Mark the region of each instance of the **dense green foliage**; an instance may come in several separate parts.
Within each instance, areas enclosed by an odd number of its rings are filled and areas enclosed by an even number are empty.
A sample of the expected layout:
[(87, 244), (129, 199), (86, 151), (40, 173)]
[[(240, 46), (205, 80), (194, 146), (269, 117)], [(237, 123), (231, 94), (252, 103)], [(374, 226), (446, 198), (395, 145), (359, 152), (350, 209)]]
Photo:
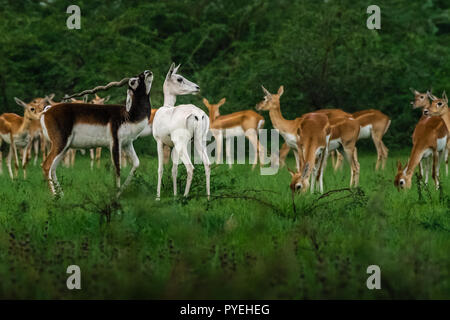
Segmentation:
[[(314, 109), (333, 106), (352, 111), (368, 108), (379, 108), (394, 119), (386, 139), (387, 146), (393, 148), (409, 140), (419, 112), (411, 112), (409, 102), (412, 98), (408, 88), (414, 87), (421, 91), (433, 87), (436, 94), (449, 87), (450, 49), (450, 11), (446, 0), (413, 1), (403, 0), (377, 2), (381, 9), (381, 30), (368, 30), (366, 26), (368, 1), (357, 0), (300, 1), (225, 0), (109, 1), (105, 2), (81, 0), (77, 2), (81, 9), (81, 30), (68, 30), (66, 25), (68, 1), (0, 0), (0, 111), (21, 111), (12, 98), (17, 96), (27, 100), (53, 92), (60, 98), (66, 93), (70, 93), (136, 74), (149, 67), (156, 75), (152, 97), (155, 106), (162, 104), (162, 82), (172, 60), (182, 64), (182, 72), (201, 86), (203, 95), (212, 101), (217, 101), (225, 95), (228, 101), (221, 112), (229, 112), (252, 107), (262, 98), (261, 83), (274, 92), (282, 83), (286, 88), (282, 103), (283, 112), (288, 119)], [(116, 89), (112, 93), (116, 103), (124, 100), (124, 90)], [(200, 97), (186, 97), (180, 101), (191, 101), (202, 107)]]
[[(389, 160), (385, 171), (376, 175), (372, 170), (375, 160), (374, 154), (361, 155), (361, 190), (339, 192), (319, 199), (320, 194), (297, 196), (295, 215), (288, 186), (291, 177), (285, 169), (272, 176), (262, 176), (245, 165), (237, 165), (230, 170), (224, 165), (212, 169), (212, 200), (208, 203), (205, 197), (204, 175), (201, 166), (196, 168), (191, 199), (173, 198), (170, 170), (166, 169), (161, 201), (155, 201), (157, 162), (154, 157), (141, 157), (142, 165), (134, 182), (119, 201), (111, 200), (113, 182), (109, 159), (105, 158), (94, 174), (89, 169), (89, 162), (79, 156), (75, 168), (58, 170), (66, 197), (57, 201), (50, 199), (38, 167), (31, 167), (28, 181), (0, 179), (2, 205), (0, 209), (0, 298), (281, 298), (285, 299), (320, 298), (424, 298), (450, 298), (450, 257), (448, 253), (450, 225), (449, 205), (450, 177), (442, 177), (443, 193), (436, 192), (432, 185), (422, 189), (420, 199), (415, 180), (411, 191), (399, 193), (393, 186), (394, 160)], [(334, 174), (330, 166), (325, 177), (325, 191), (347, 187), (349, 180), (349, 169), (347, 164), (343, 171)], [(81, 266), (81, 289), (72, 291), (66, 289), (66, 267), (73, 264)], [(374, 264), (381, 266), (381, 290), (366, 289), (367, 267)], [(186, 174), (181, 166), (179, 188), (184, 188)], [(108, 214), (112, 222), (105, 222)]]

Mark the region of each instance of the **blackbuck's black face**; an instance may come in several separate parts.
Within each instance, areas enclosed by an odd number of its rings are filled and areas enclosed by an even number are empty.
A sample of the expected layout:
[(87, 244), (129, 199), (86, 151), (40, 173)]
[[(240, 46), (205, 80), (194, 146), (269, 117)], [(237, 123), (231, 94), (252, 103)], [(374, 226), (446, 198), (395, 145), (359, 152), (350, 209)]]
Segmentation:
[(153, 74), (150, 70), (146, 70), (138, 76), (133, 78), (130, 78), (128, 82), (127, 98), (126, 103), (126, 111), (130, 111), (132, 103), (134, 97), (138, 97), (149, 96), (153, 79)]

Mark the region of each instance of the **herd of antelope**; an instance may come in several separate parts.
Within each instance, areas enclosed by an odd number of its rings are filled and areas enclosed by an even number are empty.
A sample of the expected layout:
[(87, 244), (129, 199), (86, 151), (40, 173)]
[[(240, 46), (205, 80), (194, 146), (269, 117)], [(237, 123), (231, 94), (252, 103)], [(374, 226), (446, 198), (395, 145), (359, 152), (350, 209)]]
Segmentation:
[[(57, 165), (62, 161), (68, 166), (73, 166), (77, 150), (89, 149), (91, 160), (91, 169), (100, 162), (102, 147), (109, 148), (114, 168), (118, 196), (129, 183), (139, 165), (139, 160), (132, 143), (139, 137), (152, 135), (157, 142), (158, 164), (157, 197), (159, 201), (164, 164), (171, 157), (172, 163), (173, 194), (177, 195), (177, 170), (180, 161), (186, 166), (187, 176), (184, 197), (189, 194), (194, 168), (190, 158), (189, 147), (192, 142), (203, 163), (206, 177), (206, 195), (210, 197), (210, 160), (207, 153), (206, 143), (208, 132), (212, 133), (217, 144), (215, 158), (217, 163), (222, 163), (222, 140), (226, 139), (227, 162), (231, 166), (229, 141), (237, 136), (245, 136), (256, 151), (253, 166), (259, 161), (263, 165), (264, 148), (258, 139), (258, 130), (264, 126), (264, 117), (253, 110), (245, 110), (225, 115), (220, 114), (219, 109), (226, 101), (225, 97), (215, 104), (203, 99), (210, 116), (193, 104), (176, 105), (176, 98), (180, 95), (198, 94), (201, 88), (178, 73), (179, 66), (172, 64), (163, 83), (164, 102), (162, 107), (156, 109), (151, 106), (150, 93), (154, 75), (149, 69), (135, 77), (128, 78), (66, 97), (59, 103), (53, 101), (54, 95), (34, 99), (28, 104), (15, 97), (15, 102), (24, 108), (24, 117), (9, 112), (0, 115), (0, 146), (3, 141), (10, 145), (6, 163), (11, 179), (18, 175), (18, 169), (22, 166), (24, 177), (33, 150), (35, 165), (41, 150), (43, 160), (42, 169), (51, 191), (55, 195), (63, 195), (56, 174)], [(285, 89), (282, 85), (276, 93), (271, 93), (263, 87), (264, 99), (256, 105), (256, 111), (268, 111), (272, 123), (285, 140), (279, 154), (279, 161), (282, 167), (291, 148), (295, 152), (296, 172), (288, 169), (292, 177), (290, 186), (292, 193), (318, 190), (323, 193), (323, 177), (328, 157), (332, 154), (333, 166), (337, 171), (345, 157), (350, 165), (350, 187), (358, 186), (360, 171), (356, 144), (359, 139), (371, 137), (377, 151), (375, 170), (384, 169), (389, 152), (382, 140), (391, 123), (390, 118), (378, 110), (370, 109), (351, 114), (339, 109), (324, 109), (305, 114), (293, 120), (286, 120), (282, 115), (280, 99)], [(448, 175), (448, 162), (450, 118), (446, 93), (440, 100), (429, 92), (423, 93), (412, 90), (415, 97), (412, 108), (423, 108), (423, 114), (416, 126), (413, 135), (413, 146), (408, 163), (404, 167), (399, 161), (394, 183), (398, 189), (410, 188), (412, 176), (418, 165), (427, 182), (430, 169), (437, 189), (439, 185), (439, 169), (441, 160), (445, 162)], [(121, 86), (128, 85), (125, 105), (105, 104), (110, 97), (101, 98), (97, 95), (98, 91)], [(120, 179), (120, 171), (127, 161), (131, 162), (132, 167), (124, 183)], [(95, 98), (88, 103), (87, 94), (95, 94)], [(2, 156), (0, 152), (0, 173), (2, 173)], [(84, 95), (83, 101), (73, 99)], [(14, 158), (14, 173), (10, 165)], [(18, 150), (22, 157), (20, 164)]]

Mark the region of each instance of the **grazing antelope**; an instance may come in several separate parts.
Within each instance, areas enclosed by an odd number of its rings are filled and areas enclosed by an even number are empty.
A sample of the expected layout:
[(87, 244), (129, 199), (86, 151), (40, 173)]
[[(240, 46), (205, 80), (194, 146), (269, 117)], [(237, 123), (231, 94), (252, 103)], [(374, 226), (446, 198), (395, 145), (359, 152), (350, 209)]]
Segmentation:
[[(323, 193), (323, 171), (327, 159), (328, 147), (331, 133), (331, 129), (327, 115), (316, 113), (309, 113), (304, 116), (297, 130), (299, 138), (297, 141), (299, 153), (303, 158), (301, 162), (301, 168), (295, 172), (288, 169), (292, 177), (290, 186), (293, 196), (295, 192), (306, 192), (310, 187), (310, 192), (313, 193), (315, 181), (318, 180), (319, 191)], [(313, 174), (310, 185), (311, 172)]]
[[(16, 147), (23, 148), (23, 157), (22, 166), (24, 174), (24, 178), (26, 178), (27, 151), (27, 147), (31, 139), (29, 132), (30, 126), (33, 120), (38, 120), (41, 114), (42, 110), (33, 105), (27, 104), (21, 100), (15, 97), (15, 102), (24, 108), (24, 116), (22, 117), (13, 113), (5, 113), (0, 116), (0, 147), (3, 141), (4, 141), (10, 145), (9, 152), (7, 158), (7, 167), (11, 179), (18, 175), (19, 164), (19, 160)], [(13, 176), (11, 165), (11, 158), (14, 157), (15, 172)], [(2, 165), (0, 160), (0, 174), (2, 171)]]
[[(53, 106), (44, 112), (41, 118), (41, 124), (45, 135), (51, 142), (51, 150), (43, 165), (43, 173), (48, 182), (50, 190), (54, 194), (62, 193), (56, 174), (56, 168), (66, 152), (70, 147), (77, 148), (110, 147), (111, 158), (115, 168), (116, 185), (119, 190), (117, 197), (129, 183), (135, 171), (139, 165), (139, 159), (133, 147), (133, 142), (147, 125), (151, 110), (150, 99), (150, 91), (153, 79), (152, 71), (146, 70), (136, 77), (123, 79), (119, 82), (112, 82), (105, 86), (85, 91), (79, 94), (92, 93), (128, 83), (126, 105), (99, 105), (83, 103), (61, 103)], [(133, 165), (121, 189), (120, 185), (120, 153), (123, 149), (132, 160)]]
[(245, 136), (253, 146), (255, 152), (252, 169), (256, 166), (259, 154), (260, 165), (262, 165), (264, 161), (264, 154), (263, 147), (260, 145), (257, 134), (259, 129), (263, 127), (264, 123), (264, 118), (253, 110), (244, 110), (225, 115), (220, 115), (219, 108), (226, 102), (226, 98), (221, 99), (217, 104), (210, 104), (208, 100), (204, 97), (203, 102), (209, 111), (210, 125), (211, 131), (216, 140), (217, 146), (216, 163), (222, 163), (222, 145), (223, 137), (225, 134), (227, 151), (227, 161), (231, 169), (232, 163), (230, 148), (231, 145), (230, 140), (237, 136)]
[(297, 130), (303, 118), (300, 117), (293, 120), (287, 120), (282, 115), (280, 107), (280, 98), (284, 92), (284, 86), (281, 86), (276, 94), (272, 94), (262, 86), (262, 89), (265, 95), (264, 100), (257, 104), (255, 108), (259, 111), (269, 111), (269, 115), (274, 128), (278, 130), (285, 140), (285, 144), (280, 152), (280, 163), (283, 155), (287, 153), (291, 147), (293, 149), (296, 161), (297, 172), (300, 170), (302, 158), (299, 156), (298, 145), (298, 139)]
[(176, 97), (178, 95), (196, 94), (200, 91), (200, 87), (177, 73), (180, 65), (176, 67), (173, 62), (166, 76), (163, 87), (164, 97), (164, 105), (157, 110), (154, 117), (152, 127), (153, 135), (157, 143), (158, 159), (158, 171), (157, 200), (160, 200), (161, 181), (163, 173), (164, 149), (164, 144), (172, 148), (172, 160), (173, 164), (172, 168), (173, 188), (174, 195), (177, 195), (177, 183), (176, 183), (179, 159), (186, 166), (187, 178), (184, 196), (186, 197), (189, 193), (194, 167), (191, 161), (188, 151), (188, 145), (194, 139), (194, 146), (201, 157), (205, 169), (206, 181), (206, 188), (208, 199), (210, 195), (210, 164), (206, 148), (206, 144), (207, 134), (209, 130), (209, 119), (204, 111), (192, 104), (179, 105), (175, 107)]
[(432, 176), (435, 183), (436, 189), (439, 187), (439, 154), (445, 152), (448, 139), (448, 132), (443, 121), (438, 117), (427, 117), (421, 119), (416, 126), (413, 135), (413, 146), (408, 163), (403, 167), (400, 161), (398, 161), (397, 173), (394, 180), (394, 184), (399, 190), (404, 189), (411, 189), (412, 176), (416, 167), (418, 166), (421, 160), (430, 157), (433, 159), (433, 165)]

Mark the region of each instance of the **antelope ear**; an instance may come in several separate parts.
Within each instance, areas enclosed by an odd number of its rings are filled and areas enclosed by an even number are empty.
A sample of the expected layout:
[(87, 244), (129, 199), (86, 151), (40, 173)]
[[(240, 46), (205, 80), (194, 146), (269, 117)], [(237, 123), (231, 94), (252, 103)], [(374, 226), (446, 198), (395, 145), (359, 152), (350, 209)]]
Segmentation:
[(429, 98), (433, 101), (437, 100), (437, 96), (436, 98), (435, 96), (431, 94), (432, 93), (428, 91), (427, 94)]
[(19, 105), (25, 108), (27, 108), (27, 104), (18, 98), (16, 97), (14, 97), (15, 102)]
[(444, 89), (443, 96), (444, 101), (448, 104), (448, 98)]
[(210, 107), (210, 105), (209, 101), (205, 98), (204, 97), (202, 101), (204, 105), (208, 108)]
[(307, 176), (309, 169), (309, 163), (306, 163), (306, 164), (302, 173), (302, 177), (304, 180)]
[(126, 107), (126, 111), (129, 112), (131, 108), (132, 104), (132, 100), (133, 100), (132, 98), (134, 94), (132, 90), (130, 89), (128, 89), (127, 92)]
[(51, 94), (45, 97), (49, 102), (56, 96), (54, 95), (56, 94), (52, 93)]
[(278, 91), (278, 95), (281, 96), (284, 92), (284, 87), (285, 86), (281, 85)]
[(402, 171), (403, 166), (402, 165), (401, 161), (399, 160), (397, 160), (397, 169), (398, 171)]
[(265, 95), (266, 96), (270, 96), (271, 95), (269, 91), (262, 85), (261, 86), (263, 91)]
[(166, 76), (166, 79), (169, 79), (174, 72), (175, 67), (175, 63), (173, 62), (170, 67), (168, 72)]
[(177, 74), (179, 67), (180, 69), (181, 64), (179, 64), (173, 71), (174, 74)]
[(83, 98), (83, 102), (85, 102), (85, 104), (88, 100), (88, 95), (85, 95)]
[(295, 174), (295, 172), (288, 167), (286, 167), (292, 178)]
[(222, 98), (219, 102), (218, 105), (218, 107), (222, 106), (226, 101), (226, 98)]

